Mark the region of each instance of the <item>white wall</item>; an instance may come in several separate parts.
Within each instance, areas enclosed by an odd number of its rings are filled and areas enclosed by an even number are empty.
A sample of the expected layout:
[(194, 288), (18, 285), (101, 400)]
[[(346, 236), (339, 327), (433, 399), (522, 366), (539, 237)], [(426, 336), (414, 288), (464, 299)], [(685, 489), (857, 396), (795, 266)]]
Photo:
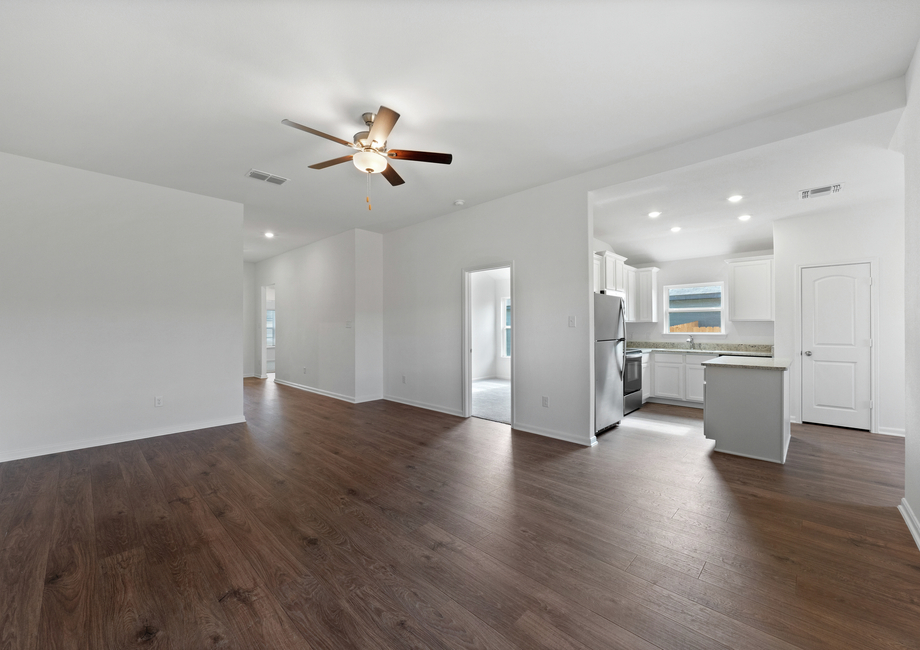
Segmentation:
[(276, 327), (275, 372), (277, 381), (291, 384), (351, 401), (355, 396), (355, 240), (354, 231), (348, 231), (256, 264), (257, 286), (275, 285)]
[(906, 186), (905, 191), (905, 272), (907, 280), (905, 288), (906, 354), (906, 409), (905, 495), (902, 508), (916, 542), (920, 546), (920, 435), (920, 281), (920, 174), (920, 43), (907, 74), (908, 102), (899, 126), (896, 144), (904, 156)]
[(352, 402), (379, 399), (382, 395), (382, 280), (380, 270), (382, 263), (382, 235), (358, 230), (350, 230), (340, 234), (260, 262), (256, 266), (256, 284), (260, 287), (274, 284), (276, 320), (275, 381)]
[[(460, 269), (514, 259), (516, 328), (514, 369), (515, 427), (583, 443), (591, 442), (593, 402), (593, 252), (595, 248), (591, 193), (607, 187), (857, 119), (903, 107), (903, 96), (895, 81), (793, 109), (566, 179), (464, 209), (384, 236), (384, 342), (385, 394), (391, 399), (456, 414), (462, 413), (460, 295)], [(578, 328), (566, 328), (567, 316), (576, 316)], [(539, 406), (543, 395), (549, 397), (550, 408)], [(399, 383), (404, 373), (408, 384)]]
[(496, 359), (499, 355), (498, 342), (498, 325), (499, 313), (497, 301), (499, 300), (496, 290), (496, 281), (488, 271), (472, 274), (470, 279), (472, 371), (473, 380), (497, 377)]
[[(456, 414), (462, 413), (461, 340), (461, 270), (513, 260), (515, 301), (514, 372), (515, 428), (589, 444), (591, 404), (589, 395), (591, 262), (587, 193), (582, 181), (549, 184), (384, 235), (384, 306), (385, 388), (386, 398)], [(567, 316), (576, 316), (579, 328), (568, 328)], [(543, 395), (549, 397), (549, 408), (540, 406)]]
[[(801, 317), (796, 309), (798, 276), (797, 265), (821, 264), (876, 260), (872, 290), (878, 298), (879, 328), (873, 335), (878, 363), (878, 391), (875, 395), (879, 432), (903, 434), (905, 425), (904, 352), (904, 253), (900, 242), (904, 233), (903, 201), (899, 198), (891, 202), (860, 206), (846, 211), (833, 209), (831, 202), (823, 212), (811, 215), (774, 221), (774, 231), (776, 311), (775, 334), (775, 357), (789, 357), (794, 361), (790, 371), (790, 412), (794, 421), (801, 421), (801, 368), (797, 334)], [(895, 152), (890, 152), (896, 161), (899, 157)]]
[(382, 274), (383, 238), (381, 234), (355, 229), (355, 262), (356, 272), (355, 309), (355, 402), (378, 400), (383, 397), (383, 279)]
[[(627, 339), (633, 341), (656, 341), (681, 342), (686, 339), (687, 334), (664, 333), (664, 295), (662, 288), (669, 285), (714, 282), (724, 282), (728, 302), (732, 299), (729, 288), (728, 275), (729, 268), (724, 260), (772, 254), (771, 250), (734, 255), (697, 258), (650, 264), (640, 264), (636, 268), (659, 267), (657, 297), (659, 319), (658, 323), (627, 323)], [(772, 345), (774, 341), (774, 324), (770, 322), (734, 322), (729, 320), (727, 311), (725, 317), (725, 333), (717, 335), (695, 335), (696, 341), (702, 343), (718, 343)]]
[(255, 264), (244, 262), (243, 267), (243, 377), (257, 376), (256, 357), (256, 346), (258, 342), (258, 313), (259, 293), (255, 277)]
[(595, 238), (592, 238), (592, 251), (597, 252), (606, 251), (615, 252), (615, 251), (612, 245)]
[[(0, 461), (242, 421), (243, 322), (242, 205), (16, 156), (0, 153), (0, 213), (3, 225), (0, 249), (0, 354), (4, 366), (0, 378)], [(164, 407), (154, 408), (154, 396), (164, 397)]]

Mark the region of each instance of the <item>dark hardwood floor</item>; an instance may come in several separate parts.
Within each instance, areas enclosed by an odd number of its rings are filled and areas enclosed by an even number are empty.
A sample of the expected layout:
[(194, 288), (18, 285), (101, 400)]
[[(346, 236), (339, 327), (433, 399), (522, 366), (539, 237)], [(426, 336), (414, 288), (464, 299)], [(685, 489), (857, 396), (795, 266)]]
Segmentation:
[(796, 426), (785, 466), (718, 454), (701, 434), (701, 410), (649, 404), (587, 448), (509, 430), (507, 426), (474, 418), (467, 420), (384, 401), (353, 405), (255, 379), (244, 381), (248, 423), (0, 464), (0, 648), (346, 649), (419, 648), (675, 649), (920, 648), (920, 554), (895, 507), (903, 494), (904, 440), (827, 427)]

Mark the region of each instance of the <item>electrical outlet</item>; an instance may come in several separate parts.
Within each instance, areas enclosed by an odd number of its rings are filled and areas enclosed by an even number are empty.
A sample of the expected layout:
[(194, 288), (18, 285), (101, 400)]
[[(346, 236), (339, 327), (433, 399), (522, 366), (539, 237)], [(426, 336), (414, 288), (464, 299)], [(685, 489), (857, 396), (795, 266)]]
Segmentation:
[(569, 316), (568, 319), (568, 326), (572, 328), (576, 327), (576, 317), (574, 316)]
[(405, 384), (406, 384), (406, 376), (404, 375), (402, 375), (402, 383)]
[(548, 408), (549, 404), (548, 396), (543, 396), (542, 399), (542, 406)]
[(163, 405), (163, 397), (161, 396), (156, 396), (155, 399), (155, 407), (162, 407)]

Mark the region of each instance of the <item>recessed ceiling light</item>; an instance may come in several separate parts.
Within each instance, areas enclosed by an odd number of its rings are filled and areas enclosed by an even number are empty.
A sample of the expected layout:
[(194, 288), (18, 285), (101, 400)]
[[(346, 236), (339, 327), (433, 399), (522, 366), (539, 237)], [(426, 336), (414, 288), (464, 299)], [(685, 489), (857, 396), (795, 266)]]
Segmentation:
[(272, 238), (275, 236), (273, 232), (265, 232), (264, 235), (267, 238)]
[(735, 195), (728, 197), (728, 199), (727, 200), (734, 203), (739, 201), (743, 199), (743, 195)]
[(751, 215), (747, 214), (746, 214), (738, 217), (739, 220), (743, 221), (747, 221), (751, 219)]
[(682, 229), (678, 226), (675, 226), (670, 229), (672, 233), (673, 232), (678, 232)]
[(460, 207), (458, 206), (462, 206), (465, 204), (465, 200), (461, 199), (458, 199), (454, 201), (454, 205)]
[(661, 212), (657, 211), (652, 211), (654, 212), (651, 212), (647, 215), (651, 218), (655, 218), (659, 216), (660, 216)]

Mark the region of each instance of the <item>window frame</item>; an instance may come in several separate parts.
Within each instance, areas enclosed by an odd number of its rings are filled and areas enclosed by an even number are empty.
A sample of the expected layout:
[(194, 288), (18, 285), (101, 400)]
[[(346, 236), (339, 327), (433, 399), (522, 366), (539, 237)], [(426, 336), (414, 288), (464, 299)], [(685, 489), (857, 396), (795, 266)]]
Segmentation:
[[(663, 317), (663, 334), (678, 336), (726, 336), (726, 315), (728, 308), (728, 299), (724, 281), (713, 281), (711, 282), (700, 282), (684, 284), (673, 284), (662, 287)], [(721, 298), (721, 307), (704, 307), (680, 308), (674, 309), (670, 308), (669, 290), (676, 289), (704, 287), (720, 286)], [(678, 313), (703, 312), (720, 312), (720, 332), (670, 332), (670, 316), (671, 312)]]
[[(509, 349), (506, 355), (506, 340), (510, 348), (511, 344), (508, 334), (512, 328), (512, 324), (507, 323), (506, 312), (506, 308), (511, 306), (511, 296), (500, 298), (499, 323), (500, 335), (499, 339), (500, 358), (511, 358), (511, 352)], [(511, 319), (513, 324), (513, 314)], [(510, 336), (513, 337), (513, 332)]]
[[(277, 328), (276, 317), (276, 310), (272, 309), (266, 309), (266, 348), (269, 349), (274, 348), (276, 343), (276, 332)], [(268, 316), (270, 312), (272, 327), (268, 327)], [(271, 344), (268, 343), (269, 339), (267, 334), (271, 330)]]

